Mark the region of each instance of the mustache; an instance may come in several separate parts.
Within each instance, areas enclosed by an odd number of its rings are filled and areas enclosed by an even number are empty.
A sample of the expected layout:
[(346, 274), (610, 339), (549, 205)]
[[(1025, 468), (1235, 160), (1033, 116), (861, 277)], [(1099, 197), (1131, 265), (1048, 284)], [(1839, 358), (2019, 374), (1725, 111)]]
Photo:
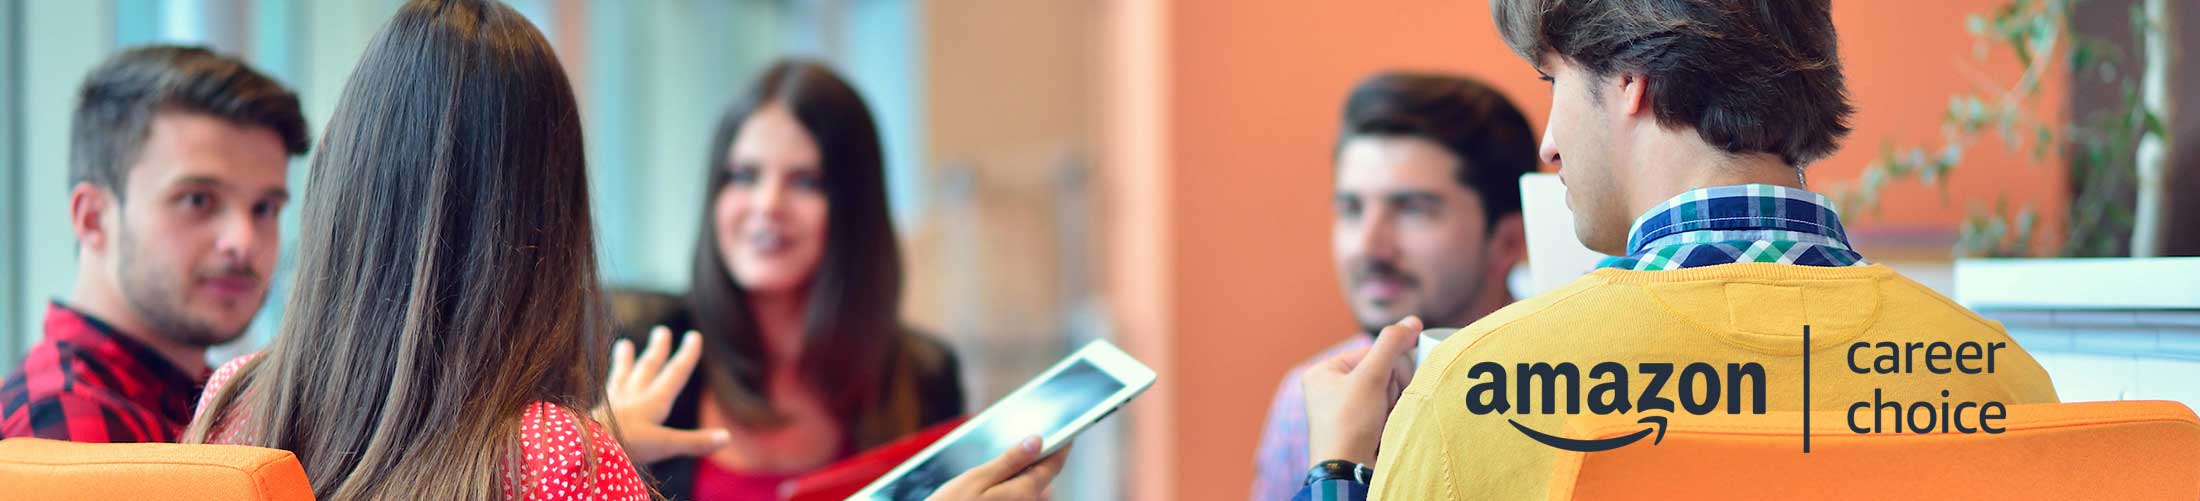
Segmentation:
[(200, 280), (229, 278), (250, 280), (256, 282), (261, 280), (260, 273), (247, 263), (239, 262), (229, 262), (209, 269), (201, 270), (194, 274)]
[(1401, 270), (1388, 261), (1367, 261), (1358, 266), (1352, 271), (1351, 279), (1354, 284), (1359, 284), (1378, 279), (1394, 282), (1410, 287), (1418, 286), (1419, 281), (1416, 277)]

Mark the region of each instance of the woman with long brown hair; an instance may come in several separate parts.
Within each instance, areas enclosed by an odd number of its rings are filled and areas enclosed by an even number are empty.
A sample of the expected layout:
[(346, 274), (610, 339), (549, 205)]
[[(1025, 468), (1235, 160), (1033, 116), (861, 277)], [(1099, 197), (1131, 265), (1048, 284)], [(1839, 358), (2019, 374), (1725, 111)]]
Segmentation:
[(602, 401), (604, 361), (611, 335), (599, 292), (578, 108), (565, 73), (540, 31), (510, 7), (486, 0), (416, 0), (404, 5), (371, 43), (347, 84), (314, 163), (303, 201), (298, 276), (278, 337), (265, 352), (227, 364), (212, 378), (186, 441), (245, 444), (290, 450), (300, 459), (318, 497), (326, 499), (646, 498), (649, 494), (615, 440), (585, 412)]
[(677, 331), (699, 331), (702, 373), (678, 393), (666, 426), (725, 430), (729, 445), (695, 459), (677, 458), (654, 463), (649, 469), (667, 495), (705, 499), (775, 499), (783, 481), (857, 452), (962, 415), (966, 407), (953, 352), (937, 338), (908, 329), (899, 320), (903, 266), (888, 210), (881, 142), (870, 111), (853, 87), (822, 64), (791, 59), (770, 65), (720, 118), (709, 152), (705, 214), (696, 245), (692, 283), (682, 310), (639, 325), (664, 324)]

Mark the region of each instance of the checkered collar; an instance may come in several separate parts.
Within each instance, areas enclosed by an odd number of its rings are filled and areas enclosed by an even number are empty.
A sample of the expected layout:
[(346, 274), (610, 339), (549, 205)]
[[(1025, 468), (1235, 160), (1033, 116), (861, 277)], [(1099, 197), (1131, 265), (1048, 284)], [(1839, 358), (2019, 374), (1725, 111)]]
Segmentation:
[(1648, 210), (1631, 225), (1627, 256), (1608, 258), (1599, 267), (1645, 270), (1665, 270), (1741, 262), (1765, 262), (1814, 266), (1852, 266), (1866, 263), (1853, 249), (1830, 200), (1821, 195), (1797, 188), (1763, 184), (1704, 187), (1679, 194)]

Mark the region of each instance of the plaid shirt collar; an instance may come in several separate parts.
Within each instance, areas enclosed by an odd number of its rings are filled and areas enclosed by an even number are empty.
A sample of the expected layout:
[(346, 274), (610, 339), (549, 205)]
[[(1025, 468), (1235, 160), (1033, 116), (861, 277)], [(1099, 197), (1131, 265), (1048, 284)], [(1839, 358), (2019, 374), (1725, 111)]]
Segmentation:
[(191, 375), (146, 345), (123, 335), (102, 320), (57, 301), (50, 303), (44, 323), (44, 338), (0, 385), (0, 437), (28, 436), (84, 442), (174, 442), (191, 418), (206, 374)]
[(115, 327), (103, 320), (75, 307), (56, 300), (50, 301), (46, 324), (47, 337), (73, 343), (89, 351), (127, 354), (136, 367), (163, 383), (174, 386), (195, 387), (203, 383), (207, 374), (203, 373), (194, 376), (176, 365), (152, 347), (122, 334)]
[(1627, 256), (1605, 258), (1597, 267), (1636, 270), (1667, 270), (1743, 262), (1759, 262), (1813, 266), (1848, 266), (1868, 264), (1850, 245), (1832, 203), (1826, 197), (1802, 189), (1762, 184), (1705, 187), (1681, 193), (1647, 211), (1631, 225)]

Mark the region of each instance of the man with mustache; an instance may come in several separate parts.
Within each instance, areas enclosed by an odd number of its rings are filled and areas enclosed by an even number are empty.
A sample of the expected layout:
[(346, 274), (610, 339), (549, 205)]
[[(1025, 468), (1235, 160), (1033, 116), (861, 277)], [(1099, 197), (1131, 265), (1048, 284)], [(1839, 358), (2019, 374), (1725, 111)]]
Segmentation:
[(206, 348), (238, 338), (264, 303), (279, 244), (278, 216), (287, 202), (288, 159), (306, 152), (310, 141), (295, 93), (240, 62), (199, 48), (155, 46), (124, 51), (94, 69), (81, 87), (72, 127), (70, 220), (78, 245), (77, 279), (72, 296), (49, 305), (42, 339), (0, 387), (0, 437), (28, 436), (86, 442), (173, 442), (190, 419), (207, 371)]
[[(1377, 330), (1410, 315), (1438, 326), (1464, 326), (1514, 301), (1506, 285), (1508, 271), (1525, 256), (1518, 178), (1537, 169), (1535, 136), (1524, 115), (1497, 91), (1468, 78), (1437, 74), (1393, 72), (1374, 75), (1356, 86), (1348, 98), (1335, 154), (1332, 245), (1338, 278), (1361, 330), (1312, 359), (1316, 360), (1367, 347)], [(1289, 372), (1277, 390), (1256, 459), (1254, 499), (1287, 499), (1302, 485), (1309, 466), (1303, 365)]]

